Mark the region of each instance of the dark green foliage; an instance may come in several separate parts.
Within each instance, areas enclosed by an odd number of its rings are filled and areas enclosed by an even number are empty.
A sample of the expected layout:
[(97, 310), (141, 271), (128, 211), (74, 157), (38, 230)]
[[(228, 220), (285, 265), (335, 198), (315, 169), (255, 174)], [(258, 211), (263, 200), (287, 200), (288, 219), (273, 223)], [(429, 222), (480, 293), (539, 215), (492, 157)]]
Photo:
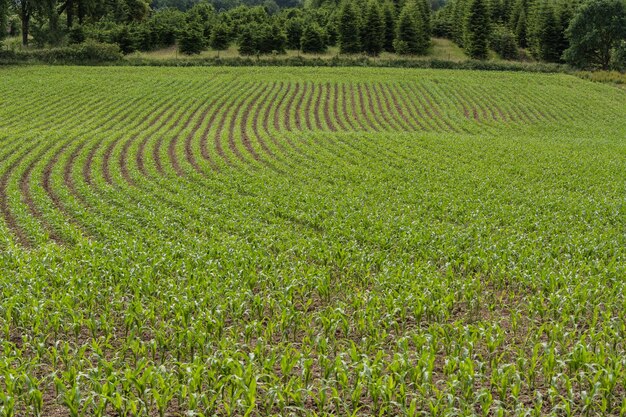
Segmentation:
[(187, 23), (201, 28), (205, 39), (209, 39), (216, 17), (215, 11), (212, 5), (205, 1), (198, 2), (190, 9), (186, 13), (186, 19)]
[(521, 48), (526, 48), (528, 45), (527, 39), (528, 25), (527, 18), (528, 4), (528, 0), (517, 0), (514, 5), (512, 12), (511, 10), (510, 26), (511, 30), (515, 33), (517, 40), (518, 46)]
[(244, 28), (239, 38), (238, 45), (238, 50), (240, 55), (245, 56), (250, 56), (258, 54), (256, 43), (256, 35), (254, 29), (251, 25), (250, 27)]
[(377, 0), (371, 0), (368, 4), (363, 27), (361, 31), (361, 39), (362, 51), (372, 56), (378, 56), (383, 50), (385, 37), (385, 30), (382, 12)]
[(430, 44), (430, 39), (432, 28), (432, 12), (430, 2), (430, 0), (419, 0), (418, 6), (420, 14), (421, 19), (422, 29), (423, 42), (428, 45)]
[(281, 54), (285, 53), (286, 43), (287, 45), (287, 39), (281, 27), (276, 23), (272, 24), (264, 24), (260, 26), (256, 32), (256, 49), (258, 53), (265, 54), (277, 53)]
[(400, 13), (396, 35), (396, 39), (394, 42), (394, 48), (397, 53), (401, 55), (417, 55), (425, 53), (428, 46), (424, 44), (423, 27), (421, 22), (417, 20), (421, 15), (413, 2), (409, 1), (405, 5)]
[(7, 51), (4, 55), (0, 50), (0, 61), (5, 60), (9, 62), (40, 62), (50, 64), (87, 64), (91, 65), (96, 64), (118, 62), (122, 60), (122, 55), (118, 45), (112, 44), (102, 44), (88, 39), (85, 43), (72, 45), (66, 47), (26, 50), (14, 52)]
[(611, 61), (611, 53), (626, 38), (626, 7), (621, 0), (590, 0), (582, 6), (569, 25), (567, 32), (570, 42), (570, 47), (566, 50), (564, 55), (567, 62), (575, 67), (586, 68), (598, 67), (604, 69), (609, 69)]
[(75, 24), (68, 32), (68, 42), (71, 44), (79, 44), (85, 41), (86, 37), (82, 26), (78, 25)]
[(180, 28), (185, 27), (185, 15), (177, 10), (167, 9), (154, 14), (150, 19), (147, 24), (152, 32), (155, 33), (155, 42), (156, 46), (166, 46), (173, 45), (175, 42)]
[(549, 62), (560, 62), (563, 51), (561, 48), (561, 33), (558, 20), (555, 15), (555, 12), (551, 5), (546, 2), (544, 2), (537, 12), (535, 27), (535, 31), (533, 35), (533, 54), (540, 59)]
[(204, 38), (202, 29), (199, 25), (189, 24), (186, 28), (181, 31), (178, 37), (178, 47), (181, 53), (188, 55), (198, 54), (205, 48), (206, 42), (205, 38)]
[(360, 31), (359, 16), (352, 0), (346, 0), (343, 5), (340, 11), (338, 29), (338, 40), (341, 54), (353, 54), (361, 52), (360, 37)]
[(464, 31), (464, 47), (468, 55), (474, 59), (486, 59), (488, 55), (488, 42), (490, 31), (489, 17), (487, 5), (485, 0), (470, 0), (465, 20)]
[(8, 0), (0, 0), (0, 41), (4, 39), (8, 32), (8, 20), (9, 8), (9, 4)]
[(301, 41), (301, 46), (302, 52), (307, 53), (324, 53), (327, 49), (325, 41), (325, 34), (322, 28), (316, 23), (313, 23), (306, 26), (303, 33)]
[(223, 23), (218, 24), (214, 25), (209, 39), (209, 46), (213, 49), (219, 51), (227, 49), (230, 42), (230, 29), (227, 25)]
[(305, 24), (303, 19), (298, 17), (294, 17), (296, 18), (291, 18), (286, 21), (284, 26), (287, 39), (287, 49), (293, 49), (298, 50), (301, 46), (300, 42), (303, 35)]
[(383, 49), (388, 52), (394, 52), (393, 43), (395, 38), (396, 32), (396, 22), (395, 9), (394, 5), (389, 1), (385, 1), (383, 8), (384, 35)]
[(515, 35), (513, 33), (509, 28), (500, 24), (494, 26), (489, 43), (490, 47), (502, 58), (512, 60), (518, 58), (518, 52)]

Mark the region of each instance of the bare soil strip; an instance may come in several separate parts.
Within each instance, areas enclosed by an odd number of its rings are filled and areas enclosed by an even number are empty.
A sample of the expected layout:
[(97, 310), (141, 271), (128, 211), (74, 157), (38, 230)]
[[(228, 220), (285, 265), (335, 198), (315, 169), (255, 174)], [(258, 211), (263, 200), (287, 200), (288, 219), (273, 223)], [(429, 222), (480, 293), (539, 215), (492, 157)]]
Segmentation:
[[(404, 109), (408, 112), (408, 116), (405, 115), (400, 107), (399, 112), (408, 120), (409, 116), (412, 121), (411, 125), (413, 126), (414, 130), (428, 130), (422, 123), (420, 120), (423, 116), (419, 110), (415, 106), (413, 102), (407, 102), (404, 94), (400, 91), (400, 87), (396, 84), (390, 86), (391, 89), (390, 94), (393, 98), (394, 102), (399, 99)], [(411, 111), (412, 108), (415, 111)], [(419, 114), (419, 118), (417, 116)]]
[[(287, 103), (285, 111), (285, 124), (286, 130), (290, 132), (292, 131), (291, 120), (291, 109), (300, 89), (300, 85), (299, 82), (296, 82), (294, 92), (290, 97), (290, 98)], [(290, 86), (291, 88), (291, 84), (290, 82)]]
[[(389, 130), (391, 125), (386, 118), (384, 112), (381, 107), (380, 111), (383, 116), (383, 121), (379, 118), (378, 113), (379, 113), (376, 109), (374, 100), (372, 96), (369, 84), (365, 83), (364, 87), (367, 98), (367, 105), (374, 120), (377, 125), (380, 126), (381, 130)], [(359, 84), (359, 88), (363, 87)]]
[(315, 87), (314, 83), (312, 86), (312, 90), (313, 90), (311, 94), (306, 94), (306, 91), (308, 86), (308, 82), (305, 82), (305, 94), (303, 95), (307, 96), (307, 100), (304, 111), (305, 113), (305, 119), (306, 125), (308, 130), (312, 130), (311, 113), (311, 106), (314, 94), (315, 94)]
[[(136, 163), (139, 171), (144, 178), (149, 178), (149, 174), (145, 166), (145, 150), (146, 146), (152, 135), (146, 135), (140, 142), (138, 148), (135, 158)], [(160, 122), (158, 127), (166, 126), (170, 122), (176, 112), (170, 110), (174, 107), (175, 103), (170, 103), (150, 122), (149, 127), (151, 128), (155, 126), (157, 122)], [(167, 118), (161, 122), (162, 117), (168, 112)]]
[[(10, 208), (7, 191), (8, 183), (13, 172), (26, 157), (31, 152), (40, 144), (36, 143), (29, 147), (16, 159), (9, 165), (4, 173), (0, 178), (0, 210), (7, 226), (16, 238), (16, 242), (22, 246), (29, 248), (31, 247), (31, 243), (28, 239), (24, 230), (18, 223)], [(16, 147), (10, 154), (5, 156), (5, 159), (16, 153), (18, 149)]]
[(23, 173), (20, 179), (20, 189), (23, 201), (27, 206), (31, 214), (43, 227), (48, 233), (51, 240), (60, 245), (64, 243), (63, 239), (47, 220), (42, 211), (37, 206), (32, 195), (30, 183), (33, 170), (38, 162), (46, 155), (53, 146), (54, 142), (50, 141), (32, 160), (28, 165), (26, 169)]
[[(326, 124), (331, 131), (335, 132), (337, 129), (334, 124), (332, 120), (330, 112), (331, 106), (330, 102), (331, 98), (331, 88), (330, 83), (326, 83), (326, 84), (323, 88), (320, 84), (320, 89), (325, 92), (324, 97), (325, 95), (324, 106), (324, 116)], [(336, 108), (336, 98), (334, 102)], [(337, 111), (333, 114), (338, 115)]]
[(361, 130), (367, 130), (356, 117), (356, 106), (353, 99), (354, 97), (350, 101), (351, 105), (351, 109), (354, 115), (349, 115), (347, 106), (349, 99), (348, 101), (348, 96), (346, 90), (346, 85), (342, 83), (341, 93), (342, 101), (341, 99), (342, 105), (342, 110), (344, 117), (346, 121), (350, 126), (351, 130), (358, 130), (353, 122), (353, 118), (359, 126)]
[[(379, 107), (381, 107), (381, 95), (382, 97), (382, 103), (387, 111), (385, 112), (390, 115), (394, 122), (393, 124), (399, 127), (400, 130), (407, 131), (411, 131), (410, 125), (406, 123), (406, 119), (400, 115), (401, 109), (398, 104), (397, 100), (393, 99), (394, 103), (393, 107), (391, 106), (389, 98), (385, 93), (385, 89), (381, 83), (377, 83), (372, 85), (373, 91), (377, 102)], [(384, 115), (385, 113), (381, 113)]]
[[(173, 168), (176, 174), (180, 177), (184, 177), (184, 172), (178, 160), (178, 156), (176, 152), (176, 149), (181, 133), (185, 131), (189, 126), (203, 106), (207, 106), (207, 101), (201, 101), (198, 106), (194, 109), (192, 113), (186, 120), (183, 126), (179, 129), (170, 142), (168, 148), (168, 157)], [(188, 108), (186, 111), (190, 110)]]
[[(341, 117), (341, 113), (339, 111), (339, 107), (340, 97), (338, 84), (334, 82), (333, 87), (334, 98), (333, 103), (333, 110), (335, 117), (335, 119), (338, 125), (340, 130), (344, 131), (348, 130)], [(345, 100), (342, 100), (342, 106), (344, 110), (346, 105)], [(329, 90), (331, 85), (328, 85)]]

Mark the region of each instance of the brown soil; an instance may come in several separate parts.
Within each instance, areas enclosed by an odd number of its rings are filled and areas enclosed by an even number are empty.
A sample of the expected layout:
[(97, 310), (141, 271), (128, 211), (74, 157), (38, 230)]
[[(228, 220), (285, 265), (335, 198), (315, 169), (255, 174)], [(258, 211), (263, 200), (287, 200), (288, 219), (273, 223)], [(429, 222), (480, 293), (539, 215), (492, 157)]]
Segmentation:
[[(330, 83), (327, 83), (323, 89), (325, 93), (324, 116), (326, 124), (331, 131), (336, 131), (337, 129), (332, 121), (330, 113), (331, 103), (330, 105), (331, 92), (331, 88)], [(335, 97), (334, 104), (334, 114), (338, 116), (338, 112), (336, 111), (337, 101)]]
[[(0, 179), (0, 211), (2, 214), (6, 224), (11, 232), (13, 233), (16, 239), (17, 243), (25, 247), (31, 247), (31, 243), (27, 238), (25, 232), (17, 222), (9, 207), (7, 188), (9, 179), (12, 173), (18, 165), (26, 156), (31, 151), (36, 148), (37, 144), (35, 144), (27, 149), (21, 156), (10, 164), (5, 172)], [(18, 149), (13, 149), (5, 158), (11, 157)]]
[(357, 87), (359, 100), (360, 108), (361, 113), (365, 119), (371, 129), (377, 132), (381, 130), (376, 125), (376, 123), (372, 121), (367, 113), (364, 96), (363, 95), (363, 90), (361, 85), (359, 84)]

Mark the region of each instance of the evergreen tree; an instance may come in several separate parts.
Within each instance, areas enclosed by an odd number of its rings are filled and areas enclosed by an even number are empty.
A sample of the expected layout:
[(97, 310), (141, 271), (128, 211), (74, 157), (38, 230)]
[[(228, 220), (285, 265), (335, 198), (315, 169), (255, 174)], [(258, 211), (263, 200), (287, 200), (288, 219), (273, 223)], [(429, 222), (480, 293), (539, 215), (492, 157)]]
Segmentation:
[(303, 53), (322, 53), (326, 51), (325, 34), (323, 30), (317, 23), (313, 22), (312, 24), (307, 25), (304, 29), (301, 41), (301, 48)]
[(430, 42), (430, 37), (432, 29), (432, 12), (430, 0), (420, 0), (418, 5), (421, 13), (421, 20), (423, 28), (423, 35), (427, 44), (431, 43)]
[(257, 32), (256, 41), (256, 48), (259, 53), (264, 54), (277, 53), (281, 54), (285, 53), (285, 50), (287, 39), (281, 27), (278, 24), (275, 23), (271, 24), (263, 24)]
[(180, 52), (187, 55), (199, 54), (204, 48), (205, 40), (203, 36), (203, 32), (201, 27), (194, 24), (190, 24), (184, 29), (180, 33), (178, 37), (178, 44)]
[(228, 26), (224, 23), (220, 23), (213, 26), (209, 40), (209, 44), (212, 49), (218, 51), (218, 52), (227, 49), (230, 42), (230, 30)]
[(384, 29), (383, 15), (377, 0), (371, 0), (368, 5), (365, 17), (364, 27), (361, 32), (362, 46), (363, 51), (369, 55), (376, 56), (382, 52), (384, 46), (385, 34)]
[(515, 33), (517, 40), (518, 46), (525, 49), (528, 45), (527, 40), (527, 17), (528, 5), (527, 0), (517, 0), (515, 4), (511, 13), (510, 28)]
[(254, 28), (251, 24), (250, 26), (244, 27), (241, 34), (239, 38), (238, 47), (239, 54), (243, 56), (248, 56), (255, 55), (259, 52), (256, 45), (255, 32)]
[(399, 15), (396, 37), (394, 44), (394, 48), (398, 54), (405, 55), (415, 55), (424, 53), (425, 49), (422, 43), (423, 41), (423, 36), (421, 32), (421, 24), (416, 19), (416, 15), (420, 15), (416, 11), (415, 5), (411, 2), (407, 2)]
[(534, 54), (540, 59), (549, 62), (559, 62), (563, 51), (560, 50), (560, 34), (559, 25), (552, 7), (545, 2), (538, 11), (534, 44)]
[(303, 36), (305, 25), (303, 19), (297, 17), (288, 19), (285, 23), (285, 32), (287, 39), (287, 48), (297, 50), (301, 48), (301, 40)]
[(387, 1), (384, 5), (383, 10), (384, 32), (384, 36), (383, 49), (388, 52), (394, 52), (393, 43), (395, 38), (396, 30), (396, 26), (395, 7), (392, 2)]
[(470, 0), (470, 2), (465, 20), (464, 29), (464, 47), (469, 56), (474, 59), (486, 59), (488, 54), (488, 40), (490, 35), (489, 22), (489, 15), (487, 5), (485, 0)]
[(351, 0), (346, 0), (343, 5), (340, 11), (338, 30), (338, 37), (340, 52), (344, 54), (353, 54), (361, 52), (360, 37), (359, 17), (355, 7)]

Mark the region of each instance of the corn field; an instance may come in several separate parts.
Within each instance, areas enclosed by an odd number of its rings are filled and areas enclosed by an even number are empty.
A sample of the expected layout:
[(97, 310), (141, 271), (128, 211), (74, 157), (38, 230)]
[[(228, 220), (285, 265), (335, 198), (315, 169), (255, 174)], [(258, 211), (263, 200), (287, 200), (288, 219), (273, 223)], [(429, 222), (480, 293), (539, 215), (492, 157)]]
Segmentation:
[(496, 72), (342, 68), (87, 68), (32, 66), (0, 69), (0, 416), (480, 416), (626, 416), (626, 94), (621, 90), (569, 76)]

